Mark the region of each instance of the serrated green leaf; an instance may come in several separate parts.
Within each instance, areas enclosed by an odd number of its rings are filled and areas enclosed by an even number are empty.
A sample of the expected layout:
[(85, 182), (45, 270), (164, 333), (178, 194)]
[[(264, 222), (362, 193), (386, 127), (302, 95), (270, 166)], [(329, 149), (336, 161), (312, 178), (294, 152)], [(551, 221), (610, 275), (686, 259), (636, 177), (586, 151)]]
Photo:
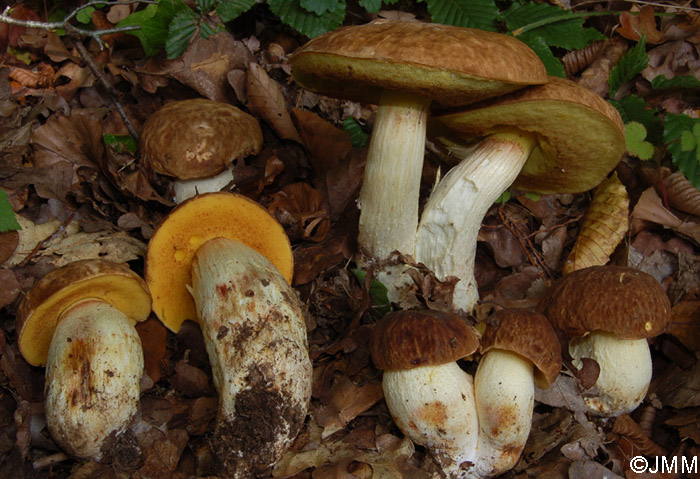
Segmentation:
[(645, 141), (647, 134), (646, 128), (641, 123), (635, 122), (632, 122), (625, 124), (625, 138), (627, 152), (643, 160), (648, 160), (652, 158), (654, 151), (654, 147), (650, 142)]
[(693, 76), (677, 76), (671, 79), (667, 79), (664, 75), (656, 76), (651, 82), (651, 85), (654, 90), (681, 89), (700, 89), (700, 80)]
[(350, 136), (352, 147), (361, 147), (365, 145), (368, 138), (368, 134), (364, 132), (360, 124), (353, 117), (349, 116), (344, 120), (343, 127), (344, 131), (348, 132)]
[[(384, 284), (376, 280), (372, 280), (369, 289), (369, 294), (373, 301), (373, 309), (382, 316), (391, 312), (391, 304), (387, 295), (388, 290)], [(351, 271), (361, 284), (364, 284), (366, 278), (367, 272), (359, 269), (352, 269)]]
[(383, 4), (388, 5), (392, 5), (398, 2), (398, 0), (384, 0), (386, 1), (378, 0), (359, 0), (359, 5), (367, 11), (371, 13), (375, 13), (379, 12)]
[(217, 13), (223, 22), (228, 22), (237, 18), (242, 14), (249, 10), (257, 2), (254, 0), (223, 0), (216, 8)]
[(629, 50), (611, 70), (609, 78), (610, 89), (609, 96), (614, 97), (621, 85), (626, 82), (632, 79), (639, 73), (647, 67), (648, 63), (648, 56), (645, 47), (646, 43), (644, 36), (635, 47)]
[(685, 130), (681, 132), (680, 142), (681, 146), (681, 150), (685, 152), (691, 151), (696, 148), (697, 144), (696, 138), (691, 131)]
[(341, 25), (345, 17), (345, 0), (334, 0), (334, 5), (322, 15), (316, 15), (302, 8), (299, 3), (299, 0), (268, 0), (268, 5), (271, 11), (276, 15), (285, 23), (302, 34), (312, 38), (337, 28)]
[(496, 31), (496, 20), (499, 16), (499, 10), (494, 0), (427, 0), (427, 8), (432, 18), (433, 22), (444, 24), (492, 31)]
[(204, 21), (200, 23), (200, 33), (199, 33), (202, 38), (207, 39), (219, 32), (223, 30), (223, 26), (219, 25), (215, 27)]
[(139, 30), (127, 32), (138, 37), (147, 56), (155, 55), (164, 49), (169, 33), (169, 25), (176, 14), (182, 11), (191, 10), (180, 0), (162, 0), (157, 4), (150, 4), (144, 9), (133, 13), (124, 19), (117, 25), (118, 27), (136, 25), (142, 28)]
[(15, 230), (19, 230), (22, 228), (17, 221), (12, 207), (4, 190), (0, 189), (0, 233)]
[(175, 15), (169, 26), (168, 36), (166, 40), (165, 48), (168, 60), (181, 56), (184, 52), (197, 29), (197, 23), (198, 17), (194, 11), (188, 9), (187, 11), (183, 11)]
[(618, 100), (614, 100), (610, 102), (618, 109), (624, 123), (635, 122), (641, 123), (645, 128), (647, 132), (647, 140), (657, 146), (661, 147), (663, 143), (663, 123), (661, 119), (658, 115), (658, 110), (649, 106), (644, 99), (636, 95), (628, 95)]
[[(696, 147), (687, 151), (683, 151), (682, 139), (684, 131), (691, 132), (700, 127), (700, 119), (696, 119), (683, 114), (678, 115), (674, 114), (667, 114), (664, 124), (664, 140), (667, 145), (667, 151), (671, 156), (673, 162), (692, 184), (698, 189), (700, 189), (700, 150), (696, 142)], [(700, 129), (696, 130), (700, 133)]]
[(83, 24), (89, 24), (92, 20), (91, 15), (95, 10), (95, 6), (88, 6), (78, 11), (75, 18), (79, 22)]
[(561, 62), (552, 52), (550, 48), (546, 43), (544, 39), (536, 36), (529, 36), (520, 39), (531, 48), (538, 56), (546, 68), (548, 75), (555, 76), (563, 78), (566, 77), (564, 66)]
[(103, 134), (103, 140), (105, 144), (111, 147), (116, 151), (122, 153), (127, 152), (134, 153), (137, 151), (138, 147), (136, 140), (129, 135), (123, 135)]
[(299, 0), (300, 7), (309, 12), (319, 16), (330, 10), (333, 6), (335, 2), (334, 0)]
[(195, 4), (199, 12), (203, 13), (207, 13), (213, 9), (216, 4), (217, 4), (218, 0), (196, 0)]

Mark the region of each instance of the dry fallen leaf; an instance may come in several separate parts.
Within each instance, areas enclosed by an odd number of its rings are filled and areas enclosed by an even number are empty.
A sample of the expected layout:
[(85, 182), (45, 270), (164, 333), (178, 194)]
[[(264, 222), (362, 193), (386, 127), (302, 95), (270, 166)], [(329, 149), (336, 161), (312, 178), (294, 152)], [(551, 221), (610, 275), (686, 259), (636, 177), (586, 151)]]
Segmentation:
[(654, 6), (649, 5), (644, 5), (636, 15), (629, 11), (623, 11), (620, 16), (620, 22), (621, 26), (617, 28), (616, 32), (628, 40), (639, 41), (643, 35), (649, 44), (660, 44), (664, 42), (664, 34), (657, 30)]
[(700, 245), (700, 224), (689, 221), (683, 221), (663, 206), (662, 201), (652, 186), (643, 192), (633, 210), (631, 215), (632, 219), (648, 221), (652, 222), (673, 230), (680, 235), (690, 239)]
[(293, 140), (301, 144), (303, 142), (297, 131), (287, 110), (287, 103), (278, 84), (266, 73), (265, 69), (253, 61), (248, 65), (247, 86), (248, 107), (252, 113), (265, 121), (275, 132), (280, 138)]
[(317, 176), (321, 177), (338, 165), (351, 149), (352, 145), (349, 133), (336, 127), (312, 112), (293, 107), (292, 112), (294, 120), (304, 144), (311, 154), (310, 162)]
[(323, 199), (320, 193), (308, 184), (299, 182), (288, 185), (272, 195), (272, 200), (267, 207), (268, 211), (284, 226), (287, 233), (292, 241), (302, 239), (318, 242), (323, 241), (330, 229), (331, 224), (328, 214), (323, 205)]
[(643, 170), (642, 173), (647, 180), (653, 185), (659, 195), (665, 198), (668, 202), (669, 206), (678, 210), (698, 216), (700, 216), (700, 191), (692, 185), (688, 179), (679, 171), (672, 173), (667, 167), (662, 167), (660, 170), (649, 168)]

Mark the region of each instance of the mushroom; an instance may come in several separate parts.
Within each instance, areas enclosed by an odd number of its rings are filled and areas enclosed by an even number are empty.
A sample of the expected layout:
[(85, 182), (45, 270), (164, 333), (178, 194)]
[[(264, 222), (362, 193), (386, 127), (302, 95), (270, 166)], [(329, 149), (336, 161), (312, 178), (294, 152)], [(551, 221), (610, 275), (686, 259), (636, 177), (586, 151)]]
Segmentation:
[(427, 265), (441, 281), (450, 276), (457, 277), (452, 303), (454, 309), (471, 311), (479, 297), (473, 272), (478, 234), (482, 219), (495, 200), (512, 185), (526, 191), (541, 193), (571, 193), (589, 190), (601, 182), (620, 160), (625, 150), (624, 126), (617, 110), (593, 92), (570, 81), (553, 77), (547, 84), (528, 88), (497, 99), (486, 101), (461, 111), (436, 117), (437, 122), (464, 138), (483, 139), (468, 156), (448, 172), (434, 188), (424, 208), (416, 236), (416, 260)]
[(263, 141), (261, 128), (255, 118), (232, 105), (201, 98), (168, 103), (148, 118), (143, 127), (140, 137), (140, 150), (142, 159), (156, 172), (176, 179), (174, 184), (175, 200), (179, 203), (199, 193), (220, 191), (233, 181), (233, 161), (259, 152)]
[[(460, 368), (456, 361), (475, 352), (478, 346), (478, 333), (455, 314), (436, 311), (399, 311), (387, 315), (376, 324), (372, 336), (370, 350), (375, 367), (385, 370), (382, 385), (387, 406), (397, 426), (415, 442), (426, 447), (448, 478), (480, 478), (492, 477), (508, 470), (515, 464), (529, 435), (534, 397), (534, 380), (546, 388), (558, 374), (561, 363), (557, 338), (548, 322), (542, 315), (521, 311), (503, 311), (498, 313), (484, 336), (483, 356), (474, 379)], [(533, 363), (538, 371), (533, 378)]]
[(199, 321), (211, 364), (214, 384), (219, 394), (219, 406), (212, 445), (224, 471), (230, 477), (241, 478), (259, 477), (268, 472), (290, 445), (302, 427), (310, 401), (312, 368), (308, 353), (304, 316), (296, 294), (289, 284), (294, 269), (290, 243), (281, 226), (258, 204), (240, 195), (221, 192), (198, 195), (177, 206), (157, 229), (149, 242), (146, 266), (146, 280), (152, 292), (154, 312), (169, 329), (178, 332), (184, 319)]
[(141, 341), (134, 327), (135, 322), (146, 320), (151, 312), (151, 300), (144, 281), (126, 266), (101, 259), (79, 260), (49, 273), (37, 282), (23, 300), (17, 312), (18, 348), (28, 363), (35, 366), (46, 366), (45, 397), (45, 410), (48, 429), (59, 446), (73, 456), (102, 462), (129, 461), (128, 455), (134, 452), (139, 456), (138, 447), (127, 430), (138, 414), (140, 385), (144, 364)]
[(416, 229), (418, 224), (419, 196), (428, 112), (432, 101), (439, 106), (459, 106), (504, 94), (532, 84), (547, 82), (545, 69), (537, 55), (519, 40), (502, 34), (437, 24), (380, 20), (365, 25), (344, 27), (313, 39), (296, 51), (291, 58), (293, 77), (300, 86), (320, 94), (379, 105), (370, 142), (364, 179), (359, 199), (360, 214), (358, 239), (361, 253), (370, 264), (389, 289), (392, 301), (401, 296), (401, 285), (411, 280), (401, 273), (404, 267), (391, 268), (386, 264), (394, 250), (409, 256), (414, 254)]
[(549, 320), (569, 338), (568, 349), (574, 366), (580, 368), (582, 357), (596, 360), (600, 369), (598, 377), (591, 392), (583, 398), (590, 413), (606, 416), (616, 416), (633, 411), (645, 397), (652, 375), (652, 362), (647, 339), (663, 333), (672, 318), (670, 301), (663, 288), (654, 277), (633, 268), (618, 266), (594, 266), (575, 271), (559, 280), (542, 300), (538, 308)]

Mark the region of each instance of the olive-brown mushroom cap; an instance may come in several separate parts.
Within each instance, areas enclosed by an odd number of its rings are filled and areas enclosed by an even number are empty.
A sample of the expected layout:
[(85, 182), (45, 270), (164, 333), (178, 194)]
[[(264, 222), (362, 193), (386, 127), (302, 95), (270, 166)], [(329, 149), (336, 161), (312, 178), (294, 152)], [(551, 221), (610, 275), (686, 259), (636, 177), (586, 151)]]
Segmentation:
[(192, 99), (168, 103), (150, 117), (145, 123), (140, 135), (140, 155), (155, 172), (182, 180), (212, 177), (224, 171), (234, 160), (259, 152), (263, 141), (261, 128), (255, 118), (232, 105), (205, 99)]
[(437, 121), (464, 138), (478, 139), (506, 128), (515, 128), (536, 134), (538, 142), (514, 183), (514, 187), (527, 191), (543, 193), (574, 193), (586, 191), (598, 185), (603, 179), (620, 161), (625, 151), (624, 125), (618, 111), (594, 92), (571, 81), (551, 76), (549, 82), (543, 85), (531, 87), (491, 100), (487, 100), (463, 110), (435, 117)]
[(424, 366), (450, 363), (474, 353), (479, 348), (479, 336), (475, 329), (469, 325), (459, 315), (438, 311), (398, 311), (387, 314), (375, 324), (370, 344), (371, 357), (375, 366), (383, 370), (404, 370)]
[(16, 328), (18, 335), (18, 346), (25, 359), (32, 365), (41, 366), (46, 364), (49, 347), (57, 324), (63, 312), (76, 303), (89, 299), (97, 299), (113, 306), (135, 322), (146, 320), (151, 313), (151, 299), (145, 281), (125, 265), (101, 259), (87, 259), (77, 261), (52, 271), (40, 279), (29, 292), (20, 304), (16, 317)]
[(294, 78), (302, 87), (324, 95), (376, 104), (383, 89), (397, 90), (430, 98), (445, 106), (463, 105), (510, 92), (527, 85), (545, 83), (547, 79), (545, 68), (535, 53), (523, 43), (513, 37), (491, 32), (431, 23), (380, 20), (363, 25), (344, 27), (313, 39), (296, 51), (291, 58)]
[(671, 318), (671, 307), (669, 298), (660, 283), (653, 277), (637, 269), (621, 266), (594, 266), (575, 271), (557, 281), (541, 302), (538, 308), (549, 320), (555, 328), (560, 329), (570, 338), (583, 336), (590, 332), (601, 331), (615, 334), (618, 338), (634, 340), (653, 337), (665, 332)]
[(481, 341), (481, 353), (485, 354), (492, 349), (500, 349), (515, 353), (531, 361), (535, 368), (535, 384), (539, 387), (544, 389), (548, 388), (558, 375), (562, 364), (560, 343), (554, 330), (545, 316), (536, 312), (512, 309), (504, 309), (496, 312), (490, 319)]

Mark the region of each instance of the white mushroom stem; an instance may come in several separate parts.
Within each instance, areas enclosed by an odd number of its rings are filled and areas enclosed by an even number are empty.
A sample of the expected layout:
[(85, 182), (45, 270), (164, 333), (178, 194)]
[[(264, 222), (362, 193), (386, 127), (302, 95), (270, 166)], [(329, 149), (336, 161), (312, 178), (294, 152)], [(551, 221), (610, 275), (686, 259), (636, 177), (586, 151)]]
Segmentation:
[[(407, 255), (414, 255), (415, 234), (418, 223), (419, 194), (425, 148), (426, 127), (430, 100), (421, 96), (386, 90), (381, 97), (370, 142), (363, 184), (359, 198), (360, 214), (358, 240), (360, 248), (373, 258), (385, 261), (395, 250)], [(390, 290), (390, 294), (394, 290), (392, 276), (380, 278)], [(394, 273), (400, 284), (408, 279)]]
[(652, 376), (652, 362), (647, 339), (631, 340), (618, 339), (614, 334), (602, 332), (594, 332), (584, 337), (571, 339), (569, 343), (569, 352), (573, 359), (573, 364), (580, 369), (582, 365), (580, 358), (589, 358), (595, 360), (600, 368), (598, 379), (594, 386), (597, 391), (596, 395), (584, 397), (585, 403), (591, 413), (599, 415), (614, 416), (628, 413), (636, 409), (646, 395)]
[(178, 180), (173, 183), (175, 202), (179, 204), (186, 200), (199, 194), (213, 192), (219, 192), (233, 182), (234, 178), (233, 170), (234, 166), (233, 164), (219, 174), (215, 176), (207, 178), (201, 178), (186, 180)]
[(65, 451), (77, 457), (99, 461), (119, 453), (117, 445), (125, 445), (122, 435), (128, 428), (138, 413), (141, 380), (144, 364), (141, 342), (132, 321), (121, 312), (107, 303), (97, 300), (85, 300), (70, 307), (60, 317), (50, 345), (47, 361), (45, 393), (45, 410), (48, 428), (52, 436)]
[(255, 250), (233, 239), (219, 238), (204, 243), (196, 252), (192, 267), (192, 292), (211, 364), (214, 383), (219, 393), (219, 406), (213, 443), (215, 451), (228, 477), (237, 478), (259, 477), (273, 466), (291, 444), (303, 424), (310, 400), (312, 367), (308, 354), (305, 323), (295, 292), (271, 262)]
[(471, 312), (478, 299), (477, 285), (474, 275), (474, 267), (478, 234), (483, 218), (496, 199), (511, 185), (520, 172), (535, 144), (534, 137), (530, 134), (518, 132), (504, 132), (494, 134), (483, 140), (470, 155), (449, 171), (434, 188), (425, 206), (416, 235), (415, 258), (433, 271), (441, 281), (450, 276), (459, 278), (453, 294), (453, 308)]

